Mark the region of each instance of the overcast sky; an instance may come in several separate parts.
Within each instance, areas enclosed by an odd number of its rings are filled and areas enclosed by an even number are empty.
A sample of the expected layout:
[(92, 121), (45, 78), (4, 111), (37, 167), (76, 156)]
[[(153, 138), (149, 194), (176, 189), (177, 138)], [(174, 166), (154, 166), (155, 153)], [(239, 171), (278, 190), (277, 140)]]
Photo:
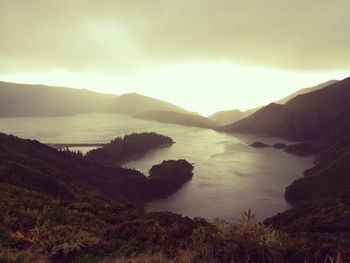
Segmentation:
[(166, 100), (192, 110), (207, 114), (218, 110), (238, 108), (245, 109), (268, 103), (303, 87), (315, 85), (330, 79), (340, 79), (350, 75), (350, 44), (349, 23), (350, 1), (334, 0), (283, 1), (279, 0), (127, 0), (0, 0), (0, 79), (9, 81), (61, 85), (119, 94), (129, 92), (136, 92)]

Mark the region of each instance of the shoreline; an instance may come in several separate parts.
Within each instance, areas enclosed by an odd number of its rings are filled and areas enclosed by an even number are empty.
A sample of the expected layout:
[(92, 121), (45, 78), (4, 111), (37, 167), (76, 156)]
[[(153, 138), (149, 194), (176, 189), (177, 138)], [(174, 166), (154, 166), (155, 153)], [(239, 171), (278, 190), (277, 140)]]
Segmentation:
[[(128, 162), (142, 157), (152, 151), (153, 151), (164, 148), (169, 147), (176, 143), (177, 142), (172, 142), (174, 143), (169, 143), (154, 147), (148, 149), (144, 152), (135, 154), (125, 158), (124, 160), (120, 162), (120, 165), (124, 167), (123, 165)], [(128, 169), (132, 169), (134, 168), (130, 168)]]
[(108, 144), (106, 143), (47, 143), (45, 144), (55, 149), (59, 150), (72, 147), (102, 147)]

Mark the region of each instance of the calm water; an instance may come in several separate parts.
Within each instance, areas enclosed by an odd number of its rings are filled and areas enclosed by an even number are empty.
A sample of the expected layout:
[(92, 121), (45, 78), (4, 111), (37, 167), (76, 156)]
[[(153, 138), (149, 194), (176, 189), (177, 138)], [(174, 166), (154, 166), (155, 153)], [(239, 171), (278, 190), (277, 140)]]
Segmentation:
[(256, 149), (246, 145), (252, 142), (258, 140), (268, 143), (272, 143), (284, 140), (274, 138), (245, 135), (220, 133), (210, 130), (134, 119), (124, 115), (106, 114), (86, 114), (66, 117), (22, 118), (0, 118), (0, 131), (14, 134), (20, 137), (35, 139), (45, 143), (104, 143), (116, 137), (133, 132), (152, 131), (171, 136), (176, 142), (173, 146), (154, 151), (139, 159), (126, 163), (125, 166), (135, 168), (142, 171), (146, 174), (152, 165), (159, 163), (163, 160), (184, 158), (195, 165), (193, 180), (186, 184), (176, 193), (168, 198), (154, 201), (147, 206), (147, 210), (167, 210), (190, 216), (199, 216), (207, 218), (214, 218), (218, 217), (232, 221), (238, 221), (241, 212), (245, 209), (252, 209), (258, 221), (290, 208), (288, 204), (284, 199), (284, 188), (294, 180), (302, 176), (303, 171), (312, 166), (313, 158), (309, 157), (297, 157), (276, 149)]

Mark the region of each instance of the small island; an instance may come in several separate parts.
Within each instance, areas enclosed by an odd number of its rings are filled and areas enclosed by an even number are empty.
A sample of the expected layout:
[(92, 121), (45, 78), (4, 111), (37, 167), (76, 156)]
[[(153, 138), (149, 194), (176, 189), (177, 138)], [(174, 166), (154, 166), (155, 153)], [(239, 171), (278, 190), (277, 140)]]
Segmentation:
[(274, 143), (272, 147), (276, 149), (284, 149), (288, 146), (284, 143), (275, 143), (275, 145)]
[(149, 196), (149, 199), (163, 198), (179, 190), (181, 186), (192, 179), (194, 166), (190, 163), (183, 159), (178, 160), (167, 160), (157, 165), (153, 165), (149, 172), (149, 176), (147, 178), (147, 188)]
[(257, 148), (266, 148), (271, 146), (269, 145), (268, 145), (262, 142), (258, 141), (257, 141), (253, 143), (249, 145), (249, 146)]
[(85, 159), (105, 166), (114, 167), (118, 167), (124, 162), (131, 159), (137, 156), (142, 155), (151, 150), (156, 148), (169, 146), (174, 143), (173, 139), (167, 136), (158, 134), (153, 132), (148, 133), (133, 133), (129, 135), (125, 135), (124, 137), (119, 137), (113, 140), (109, 143), (100, 148), (96, 149), (90, 151), (86, 154)]

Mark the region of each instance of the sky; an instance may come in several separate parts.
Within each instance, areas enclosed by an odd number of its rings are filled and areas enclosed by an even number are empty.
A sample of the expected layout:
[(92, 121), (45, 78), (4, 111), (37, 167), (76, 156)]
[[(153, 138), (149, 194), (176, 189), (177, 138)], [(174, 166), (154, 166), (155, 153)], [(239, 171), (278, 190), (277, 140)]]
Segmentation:
[(37, 83), (90, 89), (100, 92), (119, 94), (133, 92), (165, 100), (193, 111), (208, 115), (216, 111), (237, 108), (243, 110), (263, 105), (286, 96), (299, 89), (316, 85), (331, 79), (342, 79), (350, 75), (350, 35), (348, 31), (348, 15), (350, 8), (350, 1), (336, 0), (283, 1), (279, 0), (92, 0), (31, 0), (0, 0), (0, 80), (24, 83)]

